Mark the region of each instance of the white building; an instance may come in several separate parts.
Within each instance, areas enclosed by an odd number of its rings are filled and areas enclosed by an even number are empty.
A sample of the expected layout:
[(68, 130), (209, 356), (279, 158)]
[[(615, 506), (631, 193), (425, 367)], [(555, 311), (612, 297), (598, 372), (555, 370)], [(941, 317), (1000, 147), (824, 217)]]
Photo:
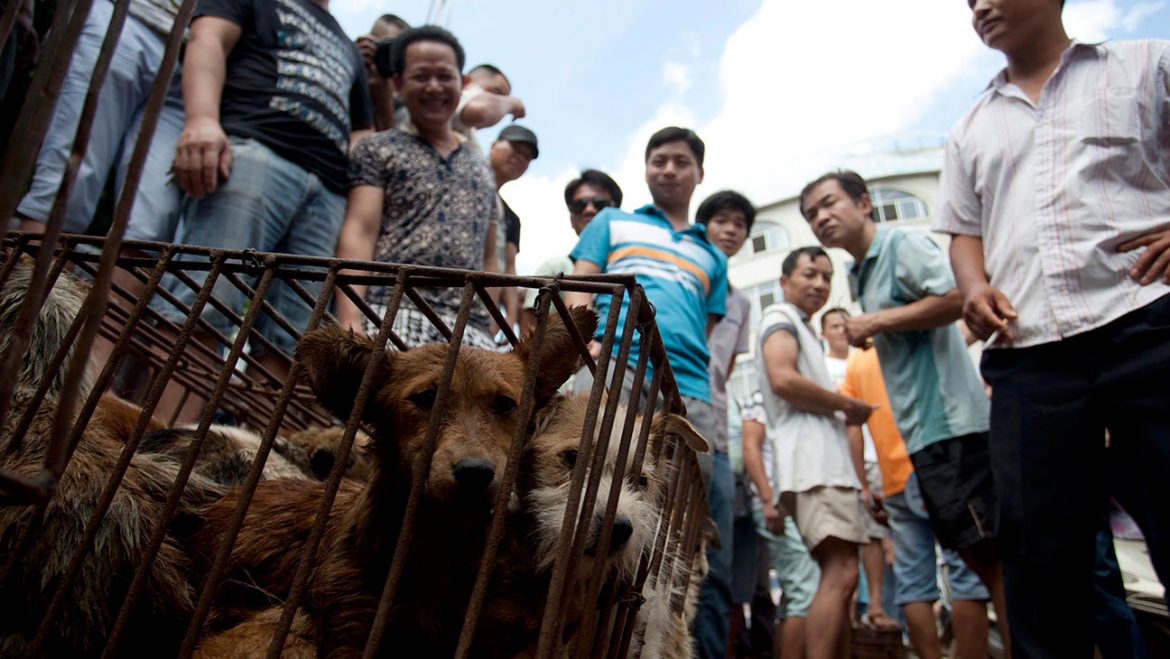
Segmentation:
[[(928, 134), (906, 136), (869, 142), (851, 148), (837, 159), (839, 166), (809, 172), (809, 182), (832, 168), (853, 169), (867, 180), (878, 222), (893, 222), (927, 231), (936, 196), (945, 135)], [(779, 282), (781, 263), (790, 251), (800, 247), (819, 244), (799, 210), (797, 197), (801, 184), (778, 201), (759, 206), (751, 235), (738, 255), (729, 261), (729, 278), (731, 285), (747, 295), (751, 303), (751, 351), (739, 356), (728, 385), (729, 395), (736, 400), (744, 400), (757, 386), (757, 331), (762, 309), (782, 298)], [(841, 249), (831, 249), (830, 255), (834, 264), (832, 291), (824, 309), (839, 307), (859, 311), (850, 288), (847, 274), (853, 263), (853, 257)], [(931, 233), (932, 238), (944, 245), (947, 237)], [(813, 327), (819, 331), (819, 315), (813, 319)]]

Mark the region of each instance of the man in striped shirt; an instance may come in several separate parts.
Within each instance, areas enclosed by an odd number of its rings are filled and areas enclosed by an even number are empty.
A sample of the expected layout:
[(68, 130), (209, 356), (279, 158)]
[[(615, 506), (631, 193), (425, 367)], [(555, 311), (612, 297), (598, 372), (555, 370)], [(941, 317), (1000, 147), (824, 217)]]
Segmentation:
[(974, 28), (986, 45), (1005, 54), (1008, 64), (952, 131), (946, 151), (934, 229), (953, 235), (949, 253), (963, 301), (963, 316), (976, 337), (989, 339), (981, 369), (992, 390), (990, 456), (997, 487), (1006, 589), (1017, 657), (1092, 657), (1092, 590), (1094, 539), (1110, 495), (1116, 498), (1140, 524), (1162, 584), (1170, 583), (1170, 394), (1170, 92), (1170, 41), (1091, 43), (1069, 40), (1061, 21), (1061, 0), (970, 0)]
[[(653, 202), (629, 214), (616, 208), (605, 208), (586, 226), (570, 256), (574, 262), (574, 275), (633, 273), (655, 309), (658, 329), (680, 392), (687, 407), (687, 417), (705, 438), (715, 438), (717, 422), (708, 377), (708, 335), (725, 312), (727, 289), (727, 256), (709, 240), (705, 225), (691, 223), (689, 210), (692, 193), (703, 177), (704, 144), (692, 130), (669, 126), (651, 136), (646, 151), (645, 176)], [(726, 647), (731, 605), (728, 574), (720, 574), (715, 564), (707, 581), (718, 585), (710, 596), (705, 585), (695, 623), (696, 646), (702, 658), (723, 657)], [(601, 318), (606, 318), (611, 302), (610, 295), (598, 295), (594, 303)], [(705, 482), (711, 485), (712, 454), (699, 456)], [(589, 293), (566, 293), (566, 304), (590, 304)], [(628, 353), (631, 371), (638, 359), (638, 337)], [(619, 328), (624, 324), (630, 297), (622, 296)], [(729, 545), (730, 537), (721, 540)]]

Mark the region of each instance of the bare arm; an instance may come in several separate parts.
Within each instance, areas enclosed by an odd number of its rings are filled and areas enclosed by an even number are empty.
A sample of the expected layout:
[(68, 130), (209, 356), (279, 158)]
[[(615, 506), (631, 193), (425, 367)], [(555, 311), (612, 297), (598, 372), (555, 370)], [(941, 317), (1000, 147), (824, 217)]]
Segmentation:
[(375, 64), (374, 58), (377, 47), (377, 40), (370, 35), (362, 35), (357, 38), (356, 45), (362, 57), (369, 92), (374, 113), (375, 128), (380, 131), (394, 128), (394, 109), (393, 105), (394, 89), (392, 79), (381, 76)]
[(705, 336), (709, 338), (714, 328), (718, 323), (720, 319), (719, 317), (714, 315), (708, 314), (707, 318), (707, 322), (705, 330)]
[(943, 295), (928, 295), (911, 303), (853, 317), (847, 321), (847, 331), (851, 342), (855, 345), (863, 345), (867, 339), (879, 333), (889, 331), (928, 330), (947, 325), (959, 319), (962, 314), (962, 298), (958, 289), (954, 289)]
[(980, 339), (986, 339), (995, 331), (1001, 332), (1001, 339), (1010, 341), (1012, 337), (1008, 323), (1017, 318), (1017, 312), (1003, 293), (991, 286), (985, 270), (982, 239), (976, 236), (954, 235), (950, 244), (950, 257), (957, 284), (963, 300), (962, 316), (973, 335)]
[(190, 196), (197, 199), (214, 192), (220, 181), (228, 179), (231, 168), (231, 149), (220, 122), (220, 104), (226, 73), (226, 59), (243, 32), (240, 26), (226, 19), (204, 15), (192, 22), (185, 52), (182, 79), (182, 92), (184, 101), (185, 123), (176, 147), (175, 168), (176, 181), (180, 188)]
[(756, 488), (762, 500), (766, 503), (775, 501), (775, 497), (766, 473), (766, 469), (763, 461), (762, 448), (763, 443), (766, 439), (765, 426), (757, 421), (744, 421), (742, 429), (743, 449), (743, 456), (746, 472)]
[[(368, 261), (372, 260), (376, 243), (380, 232), (380, 221), (385, 191), (375, 186), (361, 185), (351, 188), (348, 195), (346, 216), (340, 232), (337, 253), (338, 258)], [(342, 293), (337, 298), (337, 314), (340, 324), (359, 333), (363, 333), (362, 314), (356, 305)], [(357, 295), (364, 298), (366, 288), (363, 284), (351, 286)]]
[(862, 426), (850, 424), (846, 426), (850, 455), (854, 468), (863, 491), (868, 490), (868, 483), (864, 460), (864, 437)]
[(350, 151), (352, 151), (355, 145), (362, 139), (373, 134), (375, 132), (371, 129), (367, 128), (368, 129), (362, 129), (351, 131), (348, 146)]
[(500, 95), (489, 92), (483, 92), (469, 100), (460, 112), (460, 119), (464, 125), (473, 128), (485, 128), (495, 125), (510, 114), (516, 119), (524, 118), (525, 114), (525, 109), (521, 100), (517, 97)]
[(839, 394), (821, 387), (796, 370), (799, 347), (796, 338), (784, 331), (775, 331), (765, 340), (762, 351), (769, 383), (774, 393), (796, 407), (813, 413), (826, 414), (843, 411), (849, 423), (862, 423), (867, 419), (873, 408), (862, 401)]

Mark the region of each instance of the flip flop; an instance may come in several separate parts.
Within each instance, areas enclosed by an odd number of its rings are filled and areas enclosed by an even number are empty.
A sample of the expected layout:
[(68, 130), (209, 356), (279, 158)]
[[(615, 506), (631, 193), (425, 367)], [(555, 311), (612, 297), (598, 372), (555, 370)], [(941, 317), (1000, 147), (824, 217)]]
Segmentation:
[(861, 620), (861, 624), (869, 628), (882, 631), (897, 630), (901, 628), (897, 621), (891, 618), (883, 612), (873, 617), (868, 613), (862, 615)]

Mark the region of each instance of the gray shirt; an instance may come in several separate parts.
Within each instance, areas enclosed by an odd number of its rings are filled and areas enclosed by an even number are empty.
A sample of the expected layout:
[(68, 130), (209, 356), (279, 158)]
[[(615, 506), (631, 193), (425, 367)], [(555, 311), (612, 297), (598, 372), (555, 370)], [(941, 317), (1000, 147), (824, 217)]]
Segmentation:
[(748, 350), (750, 303), (747, 297), (729, 285), (726, 303), (726, 313), (713, 329), (708, 339), (708, 346), (710, 354), (708, 369), (711, 393), (711, 402), (716, 414), (716, 424), (715, 433), (712, 439), (714, 450), (727, 453), (728, 447), (728, 398), (726, 388), (726, 383), (730, 373), (729, 365), (733, 357)]

